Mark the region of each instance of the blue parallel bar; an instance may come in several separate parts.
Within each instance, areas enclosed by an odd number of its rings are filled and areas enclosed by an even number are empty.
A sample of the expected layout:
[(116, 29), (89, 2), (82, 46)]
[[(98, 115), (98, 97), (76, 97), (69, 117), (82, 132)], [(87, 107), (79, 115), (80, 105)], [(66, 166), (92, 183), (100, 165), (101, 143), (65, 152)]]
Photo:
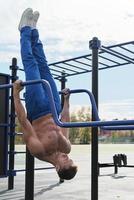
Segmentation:
[[(39, 171), (37, 170), (42, 170), (55, 169), (55, 167), (51, 166), (53, 167), (49, 167), (39, 168), (34, 168), (34, 170)], [(16, 175), (17, 172), (25, 172), (27, 170), (25, 169), (15, 169), (17, 170), (13, 170), (12, 173)], [(9, 171), (8, 173), (10, 173)]]
[(9, 153), (12, 154), (25, 154), (27, 152), (25, 151), (14, 151), (12, 152), (8, 151), (8, 155)]
[(130, 126), (127, 125), (125, 126), (104, 126), (100, 129), (105, 130), (112, 130), (110, 131), (115, 130), (134, 130), (134, 126), (132, 125), (128, 125)]
[[(52, 114), (55, 122), (58, 126), (63, 127), (69, 128), (70, 127), (99, 127), (109, 130), (110, 127), (110, 130), (122, 130), (123, 127), (123, 130), (132, 130), (134, 129), (134, 120), (122, 120), (104, 121), (100, 121), (98, 114), (98, 112), (94, 98), (93, 94), (89, 91), (84, 89), (72, 90), (70, 90), (70, 93), (82, 93), (84, 92), (88, 94), (89, 95), (92, 106), (93, 111), (95, 115), (95, 121), (87, 122), (62, 122), (58, 119), (58, 115), (56, 109), (54, 100), (53, 95), (51, 88), (51, 87), (48, 81), (41, 79), (43, 80), (34, 80), (30, 81), (22, 82), (22, 86), (26, 86), (34, 84), (44, 84), (45, 87), (47, 91), (49, 98), (51, 109)], [(0, 85), (0, 89), (5, 88), (12, 88), (13, 86), (13, 84), (2, 84), (4, 85)], [(107, 127), (110, 126), (109, 128)], [(132, 124), (133, 126), (131, 126)], [(114, 127), (115, 126), (117, 127)], [(127, 129), (124, 129), (125, 128)]]
[(10, 125), (11, 124), (2, 123), (1, 122), (0, 127), (9, 127)]

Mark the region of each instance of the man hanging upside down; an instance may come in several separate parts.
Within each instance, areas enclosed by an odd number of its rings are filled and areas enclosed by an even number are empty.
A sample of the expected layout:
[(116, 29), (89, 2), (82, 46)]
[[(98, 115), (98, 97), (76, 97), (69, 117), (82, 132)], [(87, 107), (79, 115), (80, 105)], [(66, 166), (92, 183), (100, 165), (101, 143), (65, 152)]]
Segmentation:
[[(25, 101), (26, 103), (27, 115), (20, 99), (20, 91), (24, 88), (20, 85), (22, 81), (18, 80), (14, 84), (13, 88), (14, 90), (14, 100), (16, 112), (19, 121), (22, 129), (23, 135), (24, 140), (31, 154), (41, 160), (46, 161), (54, 165), (58, 174), (60, 178), (68, 180), (73, 178), (77, 171), (77, 167), (69, 157), (68, 155), (71, 150), (71, 145), (69, 139), (69, 132), (67, 128), (61, 128), (56, 125), (54, 121), (51, 113), (49, 101), (47, 93), (43, 85), (42, 84), (38, 84), (26, 86)], [(60, 98), (53, 78), (49, 69), (43, 49), (43, 45), (39, 39), (39, 34), (36, 28), (36, 24), (39, 17), (39, 12), (37, 11), (33, 12), (33, 11), (30, 7), (23, 12), (20, 22), (19, 27), (21, 38), (20, 42), (21, 44), (21, 55), (25, 73), (26, 81), (31, 80), (44, 79), (48, 81), (51, 86), (58, 115), (61, 114), (61, 121), (65, 122), (69, 121), (69, 90), (64, 88), (64, 104), (62, 112), (61, 111)]]

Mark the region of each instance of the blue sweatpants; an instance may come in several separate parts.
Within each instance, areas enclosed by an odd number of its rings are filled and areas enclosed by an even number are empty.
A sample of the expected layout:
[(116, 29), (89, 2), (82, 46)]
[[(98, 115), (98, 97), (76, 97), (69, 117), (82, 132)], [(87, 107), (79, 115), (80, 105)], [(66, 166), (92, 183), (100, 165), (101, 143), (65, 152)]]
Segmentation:
[[(31, 30), (31, 28), (27, 26), (28, 27), (23, 27), (21, 30), (21, 41), (20, 39), (21, 47), (21, 52), (22, 62), (24, 66), (25, 75), (26, 77), (26, 81), (31, 80), (43, 79), (47, 80), (50, 84), (53, 94), (56, 107), (58, 115), (60, 114), (61, 110), (61, 105), (58, 91), (54, 80), (47, 64), (46, 58), (45, 54), (43, 50), (43, 46), (40, 40), (39, 39), (39, 34), (37, 29), (35, 29)], [(26, 86), (25, 100), (28, 118), (32, 121), (42, 116), (44, 116), (50, 113), (51, 113), (49, 99), (46, 91), (44, 86), (41, 84), (36, 84), (32, 85)]]

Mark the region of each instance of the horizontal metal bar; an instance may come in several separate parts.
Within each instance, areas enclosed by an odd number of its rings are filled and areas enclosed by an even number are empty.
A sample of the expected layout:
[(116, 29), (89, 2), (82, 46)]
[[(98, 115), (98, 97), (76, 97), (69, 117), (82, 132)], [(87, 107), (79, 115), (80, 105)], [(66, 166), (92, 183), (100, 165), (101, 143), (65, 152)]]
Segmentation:
[[(124, 125), (120, 126), (104, 126), (100, 129), (105, 130), (110, 130), (108, 131), (116, 130), (114, 131), (119, 130), (134, 130), (134, 124), (133, 126), (131, 125), (127, 126), (129, 125), (122, 126)], [(123, 121), (127, 121), (129, 120), (125, 120)]]
[(61, 74), (56, 74), (52, 73), (52, 74), (55, 80), (56, 79), (61, 79)]
[[(90, 66), (91, 68), (91, 65), (84, 62), (78, 60), (74, 60), (74, 62), (84, 65), (89, 67)], [(85, 68), (80, 68), (83, 69)], [(77, 68), (78, 68), (78, 67), (77, 66)]]
[[(34, 84), (44, 84), (45, 87), (48, 95), (51, 109), (52, 114), (55, 122), (58, 126), (63, 127), (69, 128), (70, 127), (101, 127), (106, 126), (105, 128), (108, 126), (117, 126), (117, 129), (120, 125), (120, 131), (123, 124), (123, 127), (127, 125), (133, 125), (126, 128), (133, 128), (134, 125), (134, 120), (123, 120), (105, 121), (100, 121), (98, 114), (98, 112), (97, 108), (93, 94), (89, 91), (84, 89), (72, 90), (70, 90), (70, 93), (83, 93), (83, 92), (88, 94), (91, 102), (92, 107), (92, 111), (93, 111), (95, 117), (95, 121), (85, 122), (62, 122), (58, 119), (58, 115), (56, 109), (53, 94), (51, 88), (51, 87), (48, 81), (44, 80), (34, 80), (30, 81), (22, 82), (22, 86), (24, 86)], [(13, 84), (8, 84), (6, 85), (0, 85), (0, 89), (4, 87), (6, 88), (13, 87)]]
[(101, 163), (103, 164), (99, 163), (98, 166), (99, 164), (99, 168), (112, 167), (116, 167), (114, 166), (121, 168), (121, 167), (125, 167), (128, 168), (126, 167), (130, 168), (134, 168), (134, 165), (116, 165), (113, 163)]
[(15, 154), (25, 154), (27, 152), (25, 151), (15, 151)]
[[(125, 125), (128, 127), (125, 127), (125, 130), (134, 130), (134, 128), (130, 128), (129, 125), (134, 125), (134, 120), (126, 120), (110, 121), (100, 121), (84, 122), (75, 122), (67, 123), (69, 122), (64, 123), (59, 121), (59, 120), (56, 119), (55, 122), (58, 126), (69, 128), (70, 127), (102, 127), (102, 130), (104, 126), (114, 126), (113, 127), (115, 128), (109, 130), (118, 130), (122, 130), (122, 126), (121, 125)], [(120, 129), (118, 127), (120, 124)], [(116, 128), (116, 127), (114, 127), (115, 126), (117, 126), (117, 127), (117, 129)], [(108, 130), (110, 129), (109, 128), (106, 129)], [(104, 130), (106, 130), (105, 128)]]
[[(56, 69), (50, 68), (50, 70), (61, 74), (61, 71)], [(53, 74), (56, 75), (58, 74)]]
[(21, 98), (21, 101), (25, 101), (25, 98)]
[(113, 164), (115, 163), (100, 163), (98, 164), (99, 168), (112, 167), (116, 166)]
[[(70, 64), (68, 63), (72, 61), (75, 62), (81, 62), (80, 59), (86, 59), (91, 61), (92, 59), (92, 54), (88, 54), (86, 55), (80, 56), (69, 59), (64, 60), (48, 64), (49, 67), (58, 65), (60, 65), (56, 67), (59, 67), (61, 70), (66, 68), (61, 67), (61, 64), (63, 64), (63, 66), (66, 63)], [(113, 55), (113, 54), (110, 54), (112, 53), (110, 52), (114, 50), (111, 48), (121, 47), (119, 48), (124, 48), (124, 50), (127, 49), (123, 46), (129, 45), (131, 45), (129, 44), (134, 45), (134, 41), (130, 41), (130, 42), (123, 43), (109, 46), (108, 47), (102, 46), (102, 48), (108, 48), (106, 49), (110, 51), (107, 51), (103, 49), (99, 51), (99, 57), (105, 53), (109, 53), (107, 54), (111, 55), (109, 54)], [(88, 70), (83, 72), (76, 73), (78, 72), (72, 73), (74, 72), (66, 73), (66, 77), (74, 76), (77, 75), (89, 72), (92, 72), (90, 71), (92, 70), (88, 71)], [(60, 80), (61, 78), (61, 73), (59, 72), (60, 73), (59, 75), (57, 74), (52, 73), (52, 75), (53, 75), (55, 79)], [(122, 54), (123, 56), (124, 57), (119, 57), (120, 52), (117, 52), (116, 55), (114, 54), (114, 56), (115, 56), (123, 60), (126, 56)], [(117, 64), (118, 65), (117, 68), (121, 64), (111, 59), (111, 62), (113, 62)], [(134, 60), (128, 57), (129, 58), (129, 62), (127, 58), (128, 63), (127, 64), (133, 63), (131, 62)], [(75, 66), (77, 70), (78, 69), (80, 68), (74, 65), (74, 68)], [(24, 71), (24, 69), (20, 69), (18, 70)], [(104, 58), (104, 59), (108, 60), (108, 58), (105, 58), (105, 55)], [(106, 63), (101, 63), (104, 65), (106, 65)], [(108, 67), (106, 68), (102, 68), (103, 70), (108, 68)], [(84, 63), (83, 63), (84, 66), (86, 64)], [(129, 52), (132, 50), (128, 50)], [(69, 69), (65, 69), (67, 70), (69, 70)], [(90, 67), (90, 62), (89, 65)], [(53, 70), (55, 69), (50, 69)], [(56, 70), (59, 71), (60, 71), (60, 70)], [(82, 65), (82, 63), (80, 64)]]
[[(91, 58), (85, 57), (83, 57), (87, 60), (92, 61), (92, 56)], [(92, 66), (91, 65), (91, 67), (92, 67)]]
[(122, 43), (109, 46), (107, 47), (109, 48), (113, 48), (117, 47), (124, 46), (132, 44), (134, 44), (134, 41), (128, 41), (130, 42), (126, 42)]
[(120, 65), (120, 63), (112, 60), (112, 59), (99, 55), (99, 57), (111, 62), (116, 63), (114, 64)]
[(100, 66), (101, 65), (108, 67), (108, 65), (101, 62), (98, 62)]
[(74, 61), (78, 59), (85, 58), (92, 55), (93, 54), (87, 54), (82, 56), (71, 58), (72, 59), (68, 59), (56, 62), (48, 64), (48, 66), (52, 66), (56, 64), (61, 64), (65, 62)]
[(23, 151), (8, 151), (8, 154), (13, 154), (11, 155), (20, 154), (25, 154), (27, 152)]
[[(81, 67), (77, 67), (76, 65), (64, 62), (64, 65), (70, 66), (71, 67), (76, 68), (80, 70), (84, 71), (85, 69)], [(74, 62), (76, 62), (75, 60)], [(90, 65), (89, 64), (89, 66), (90, 66)]]
[[(62, 66), (60, 66), (57, 64), (53, 65), (56, 66), (58, 68), (65, 69), (63, 70), (68, 70), (69, 72), (67, 73), (72, 72), (76, 72), (77, 74), (77, 71), (75, 70), (70, 69)], [(65, 65), (71, 65), (67, 63), (62, 63), (63, 65), (67, 64)]]
[(106, 47), (102, 46), (101, 48), (103, 51), (108, 53), (123, 60), (130, 62), (128, 63), (133, 63), (134, 65), (134, 60), (133, 60), (130, 58), (126, 56), (125, 55), (118, 52), (112, 49), (110, 49)]
[(134, 51), (130, 51), (132, 50), (126, 48), (122, 46), (120, 46), (120, 48), (132, 54), (134, 54)]
[[(14, 151), (14, 154), (25, 154), (27, 152), (25, 151)], [(9, 151), (9, 153), (10, 153), (10, 152)]]
[(20, 136), (18, 135), (23, 135), (23, 133), (19, 132), (20, 133), (16, 133), (16, 137), (17, 135)]
[[(46, 84), (47, 85), (49, 85), (48, 88), (49, 87), (51, 86), (49, 84), (48, 81), (41, 79), (38, 80), (32, 80), (24, 82), (21, 83), (21, 86), (25, 86), (37, 84), (44, 84), (47, 88)], [(5, 89), (8, 88), (13, 88), (13, 84), (2, 84), (1, 86), (0, 84), (0, 89), (4, 89), (3, 88)]]
[(84, 74), (88, 72), (92, 72), (92, 70), (84, 70), (86, 71), (74, 73), (66, 75), (64, 76), (67, 77), (71, 77), (72, 76)]
[(19, 71), (24, 71), (24, 69), (22, 68), (18, 68)]
[(0, 127), (9, 127), (10, 125), (11, 124), (2, 123), (1, 122)]
[[(125, 55), (126, 54), (120, 53), (120, 52), (113, 49), (110, 49), (110, 51), (111, 51), (118, 54), (118, 55), (122, 56), (127, 59), (128, 59), (129, 62), (132, 62), (133, 64), (134, 60), (130, 57)], [(130, 60), (131, 61), (129, 61), (129, 60)]]
[(100, 67), (99, 70), (109, 69), (118, 67), (125, 66), (131, 63), (126, 62), (121, 64), (120, 62), (120, 65), (113, 65), (106, 67)]
[(42, 170), (51, 169), (55, 169), (55, 167), (46, 167), (44, 168), (36, 168), (33, 170)]
[[(52, 72), (52, 76), (53, 75), (55, 79), (58, 79), (58, 76), (60, 79), (61, 75), (61, 71), (52, 69), (51, 68), (49, 69), (58, 73), (60, 73), (60, 75), (58, 74), (56, 74)], [(24, 69), (20, 68), (18, 68), (19, 71), (23, 71), (24, 73)]]
[[(55, 169), (55, 167), (46, 167), (42, 168), (36, 168), (33, 170), (39, 171), (37, 170), (42, 170)], [(27, 170), (25, 169), (19, 169), (17, 170), (12, 170), (16, 173), (19, 172), (23, 172)]]

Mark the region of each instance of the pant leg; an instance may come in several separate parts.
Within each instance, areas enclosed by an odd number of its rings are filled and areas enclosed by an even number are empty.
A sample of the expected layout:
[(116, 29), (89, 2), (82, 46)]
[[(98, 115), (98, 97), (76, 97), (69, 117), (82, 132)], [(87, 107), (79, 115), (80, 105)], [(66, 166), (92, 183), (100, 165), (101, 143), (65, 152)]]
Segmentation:
[[(48, 99), (44, 91), (42, 84), (37, 84), (33, 85), (30, 85), (26, 87), (26, 91), (25, 96), (26, 107), (29, 119), (32, 120), (36, 119), (41, 116), (42, 116), (51, 112), (50, 109)], [(25, 74), (26, 78), (26, 80), (34, 80), (41, 79), (40, 73), (39, 69), (38, 64), (32, 52), (31, 39), (31, 34), (32, 32), (30, 27), (23, 27), (21, 31), (21, 41), (20, 39), (21, 45), (21, 54), (22, 60), (24, 67)]]
[[(56, 107), (58, 114), (61, 112), (61, 104), (59, 94), (54, 80), (47, 63), (46, 57), (44, 52), (42, 43), (39, 39), (39, 34), (37, 29), (33, 29), (35, 30), (32, 30), (32, 51), (35, 58), (38, 64), (40, 73), (41, 79), (44, 79), (48, 81), (51, 87), (53, 94)], [(44, 89), (45, 91), (45, 88)]]

